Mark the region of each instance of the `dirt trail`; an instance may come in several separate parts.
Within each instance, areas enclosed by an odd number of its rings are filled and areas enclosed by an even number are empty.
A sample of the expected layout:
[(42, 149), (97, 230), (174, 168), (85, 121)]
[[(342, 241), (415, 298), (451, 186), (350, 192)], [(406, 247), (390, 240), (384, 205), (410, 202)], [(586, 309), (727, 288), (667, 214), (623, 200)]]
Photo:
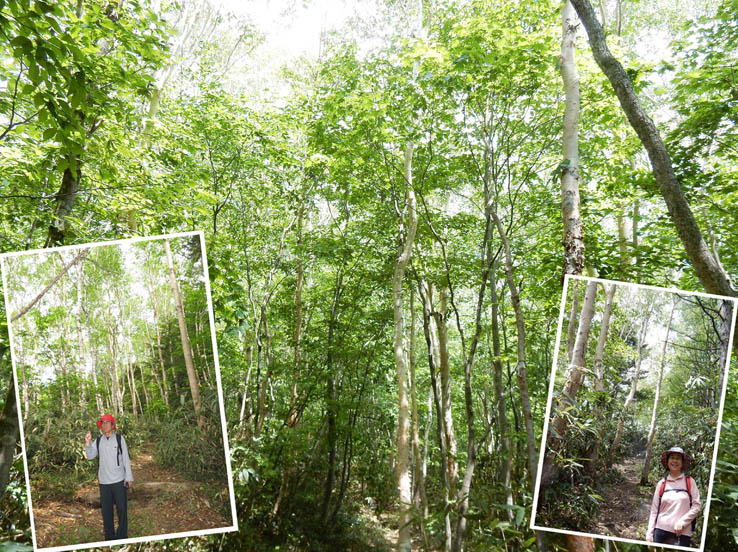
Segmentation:
[[(399, 534), (399, 514), (395, 511), (378, 513), (363, 504), (360, 510), (360, 516), (366, 524), (367, 528), (371, 528), (366, 533), (367, 541), (363, 543), (360, 548), (361, 552), (391, 552), (397, 550), (397, 542)], [(413, 536), (412, 550), (423, 550), (423, 544), (420, 536), (414, 529)], [(440, 552), (434, 549), (433, 552)]]
[(638, 485), (644, 460), (636, 458), (627, 458), (615, 466), (624, 477), (623, 481), (599, 485), (598, 492), (604, 499), (600, 506), (601, 513), (598, 519), (592, 524), (591, 533), (641, 540), (645, 540), (651, 502), (653, 494), (653, 487), (642, 487)]
[[(231, 519), (225, 519), (208, 497), (214, 491), (205, 484), (188, 481), (178, 474), (159, 466), (148, 451), (140, 450), (131, 460), (134, 484), (128, 495), (129, 538), (231, 526)], [(104, 540), (99, 502), (95, 505), (89, 503), (88, 497), (100, 497), (96, 479), (74, 491), (74, 496), (68, 499), (33, 499), (39, 495), (32, 487), (33, 513), (38, 548), (95, 542)], [(215, 500), (228, 500), (228, 489), (225, 485)]]

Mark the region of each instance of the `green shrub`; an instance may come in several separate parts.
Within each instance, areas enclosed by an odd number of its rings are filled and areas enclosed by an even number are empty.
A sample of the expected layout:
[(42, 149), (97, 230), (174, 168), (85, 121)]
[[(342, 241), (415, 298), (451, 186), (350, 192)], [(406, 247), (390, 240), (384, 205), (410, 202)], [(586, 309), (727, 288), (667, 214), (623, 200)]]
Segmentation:
[(599, 504), (602, 499), (591, 486), (581, 483), (571, 484), (567, 482), (558, 481), (552, 484), (545, 493), (545, 502), (539, 511), (540, 519), (536, 523), (546, 526), (587, 532), (589, 528), (589, 523), (599, 515)]
[(162, 466), (175, 468), (182, 473), (194, 479), (216, 479), (225, 480), (226, 476), (224, 447), (222, 439), (219, 420), (216, 424), (211, 423), (205, 431), (198, 429), (195, 420), (188, 420), (186, 416), (175, 416), (170, 420), (155, 427), (151, 432), (151, 438), (155, 443), (154, 455), (157, 462)]

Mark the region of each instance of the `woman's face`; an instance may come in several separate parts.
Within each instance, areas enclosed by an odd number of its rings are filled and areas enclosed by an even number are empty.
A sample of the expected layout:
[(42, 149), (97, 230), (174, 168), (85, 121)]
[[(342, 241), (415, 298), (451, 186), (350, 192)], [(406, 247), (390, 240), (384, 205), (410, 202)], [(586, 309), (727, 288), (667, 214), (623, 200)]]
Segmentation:
[(667, 462), (670, 471), (675, 472), (681, 472), (683, 460), (681, 454), (677, 453), (673, 453), (669, 455)]

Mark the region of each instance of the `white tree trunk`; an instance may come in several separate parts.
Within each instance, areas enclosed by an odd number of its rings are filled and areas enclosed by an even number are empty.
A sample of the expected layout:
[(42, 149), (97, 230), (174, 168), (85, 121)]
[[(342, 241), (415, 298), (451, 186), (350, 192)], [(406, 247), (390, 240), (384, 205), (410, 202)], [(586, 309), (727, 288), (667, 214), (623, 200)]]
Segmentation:
[(411, 483), (409, 465), (409, 407), (407, 378), (408, 366), (404, 343), (403, 286), (404, 273), (411, 256), (417, 227), (416, 199), (412, 186), (412, 159), (414, 148), (413, 143), (408, 143), (405, 150), (404, 173), (407, 189), (407, 201), (404, 216), (401, 222), (400, 237), (401, 247), (395, 265), (392, 283), (393, 294), (394, 332), (393, 346), (398, 386), (398, 424), (396, 436), (397, 462), (395, 468), (400, 509), (399, 529), (397, 548), (399, 552), (411, 552)]
[[(604, 349), (608, 334), (614, 296), (616, 289), (615, 284), (610, 284), (606, 289), (606, 299), (594, 361), (594, 370), (595, 374), (594, 391), (600, 393), (605, 392), (604, 381), (604, 368), (603, 363)], [(599, 461), (601, 443), (604, 427), (600, 427), (595, 442), (590, 459), (585, 464), (585, 468), (590, 474), (595, 472)], [(601, 398), (597, 398), (595, 409), (595, 419), (600, 419), (603, 411), (604, 405)]]
[(572, 279), (570, 282), (572, 289), (572, 305), (570, 311), (569, 321), (567, 331), (567, 343), (568, 359), (570, 363), (573, 350), (576, 336), (577, 320), (579, 301), (579, 281)]
[(572, 359), (568, 367), (565, 384), (561, 395), (557, 402), (555, 414), (549, 428), (546, 453), (544, 461), (541, 479), (543, 488), (548, 486), (556, 475), (556, 469), (554, 463), (555, 453), (559, 448), (566, 432), (567, 426), (567, 419), (564, 412), (574, 401), (584, 377), (585, 357), (594, 310), (597, 291), (597, 281), (590, 281), (587, 285), (574, 347), (571, 355)]
[(666, 360), (666, 354), (673, 318), (675, 307), (679, 300), (679, 296), (675, 293), (672, 298), (672, 303), (669, 317), (667, 325), (667, 331), (662, 349), (657, 382), (647, 443), (643, 469), (641, 476), (640, 485), (648, 485), (648, 480), (649, 466), (652, 453), (652, 445), (655, 434), (657, 413), (659, 404), (664, 368)]
[(439, 354), (439, 369), (441, 384), (441, 401), (443, 420), (443, 425), (447, 452), (446, 465), (448, 496), (455, 497), (458, 478), (457, 446), (453, 421), (453, 417), (448, 345), (448, 332), (446, 320), (447, 312), (447, 301), (446, 290), (442, 287), (439, 292), (439, 310), (434, 312), (438, 334)]
[(493, 380), (496, 405), (496, 415), (500, 441), (500, 462), (498, 470), (498, 477), (502, 480), (506, 498), (506, 504), (511, 507), (507, 511), (509, 523), (514, 522), (514, 511), (512, 507), (514, 503), (511, 481), (513, 459), (512, 455), (508, 421), (505, 401), (503, 393), (501, 351), (499, 330), (498, 299), (495, 277), (496, 265), (491, 272), (490, 281), (491, 298), (490, 315), (490, 321), (492, 329), (493, 361)]
[(164, 239), (164, 247), (168, 263), (169, 275), (175, 302), (181, 341), (190, 388), (194, 411), (198, 420), (198, 427), (202, 430), (205, 421), (201, 413), (201, 409), (199, 387), (197, 376), (195, 372), (187, 330), (182, 299), (179, 290), (176, 278), (174, 265), (170, 245), (168, 239)]
[(626, 414), (635, 395), (640, 375), (640, 370), (642, 359), (642, 352), (650, 318), (653, 301), (646, 300), (644, 303), (644, 308), (642, 312), (642, 321), (637, 344), (637, 356), (635, 369), (631, 384), (631, 388), (622, 409), (615, 436), (611, 448), (611, 458), (616, 454), (621, 440), (624, 428)]
[(579, 80), (575, 60), (575, 43), (578, 20), (571, 2), (567, 0), (562, 10), (562, 36), (559, 63), (565, 91), (565, 107), (563, 123), (563, 161), (561, 169), (561, 205), (564, 228), (563, 244), (565, 251), (564, 274), (581, 274), (584, 262), (584, 250), (582, 221), (580, 213), (578, 142), (578, 123), (580, 104)]
[(604, 349), (609, 328), (609, 324), (611, 316), (613, 299), (616, 289), (615, 284), (606, 285), (606, 299), (600, 331), (594, 359), (595, 382), (594, 389), (597, 392), (604, 392), (604, 372), (603, 363)]

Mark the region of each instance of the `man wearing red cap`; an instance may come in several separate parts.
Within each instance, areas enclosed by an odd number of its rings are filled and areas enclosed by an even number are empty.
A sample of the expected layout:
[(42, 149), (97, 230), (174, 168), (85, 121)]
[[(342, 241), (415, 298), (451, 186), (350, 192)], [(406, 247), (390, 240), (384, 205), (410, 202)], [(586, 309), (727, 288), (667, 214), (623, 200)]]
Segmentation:
[[(127, 446), (123, 436), (115, 433), (116, 426), (113, 416), (105, 413), (97, 422), (98, 427), (102, 430), (102, 435), (93, 442), (90, 431), (85, 436), (85, 449), (87, 458), (91, 460), (99, 456), (99, 464), (98, 475), (105, 540), (127, 539), (127, 503), (126, 488), (132, 487), (133, 479)], [(118, 515), (118, 529), (115, 531), (113, 511), (114, 504)]]

